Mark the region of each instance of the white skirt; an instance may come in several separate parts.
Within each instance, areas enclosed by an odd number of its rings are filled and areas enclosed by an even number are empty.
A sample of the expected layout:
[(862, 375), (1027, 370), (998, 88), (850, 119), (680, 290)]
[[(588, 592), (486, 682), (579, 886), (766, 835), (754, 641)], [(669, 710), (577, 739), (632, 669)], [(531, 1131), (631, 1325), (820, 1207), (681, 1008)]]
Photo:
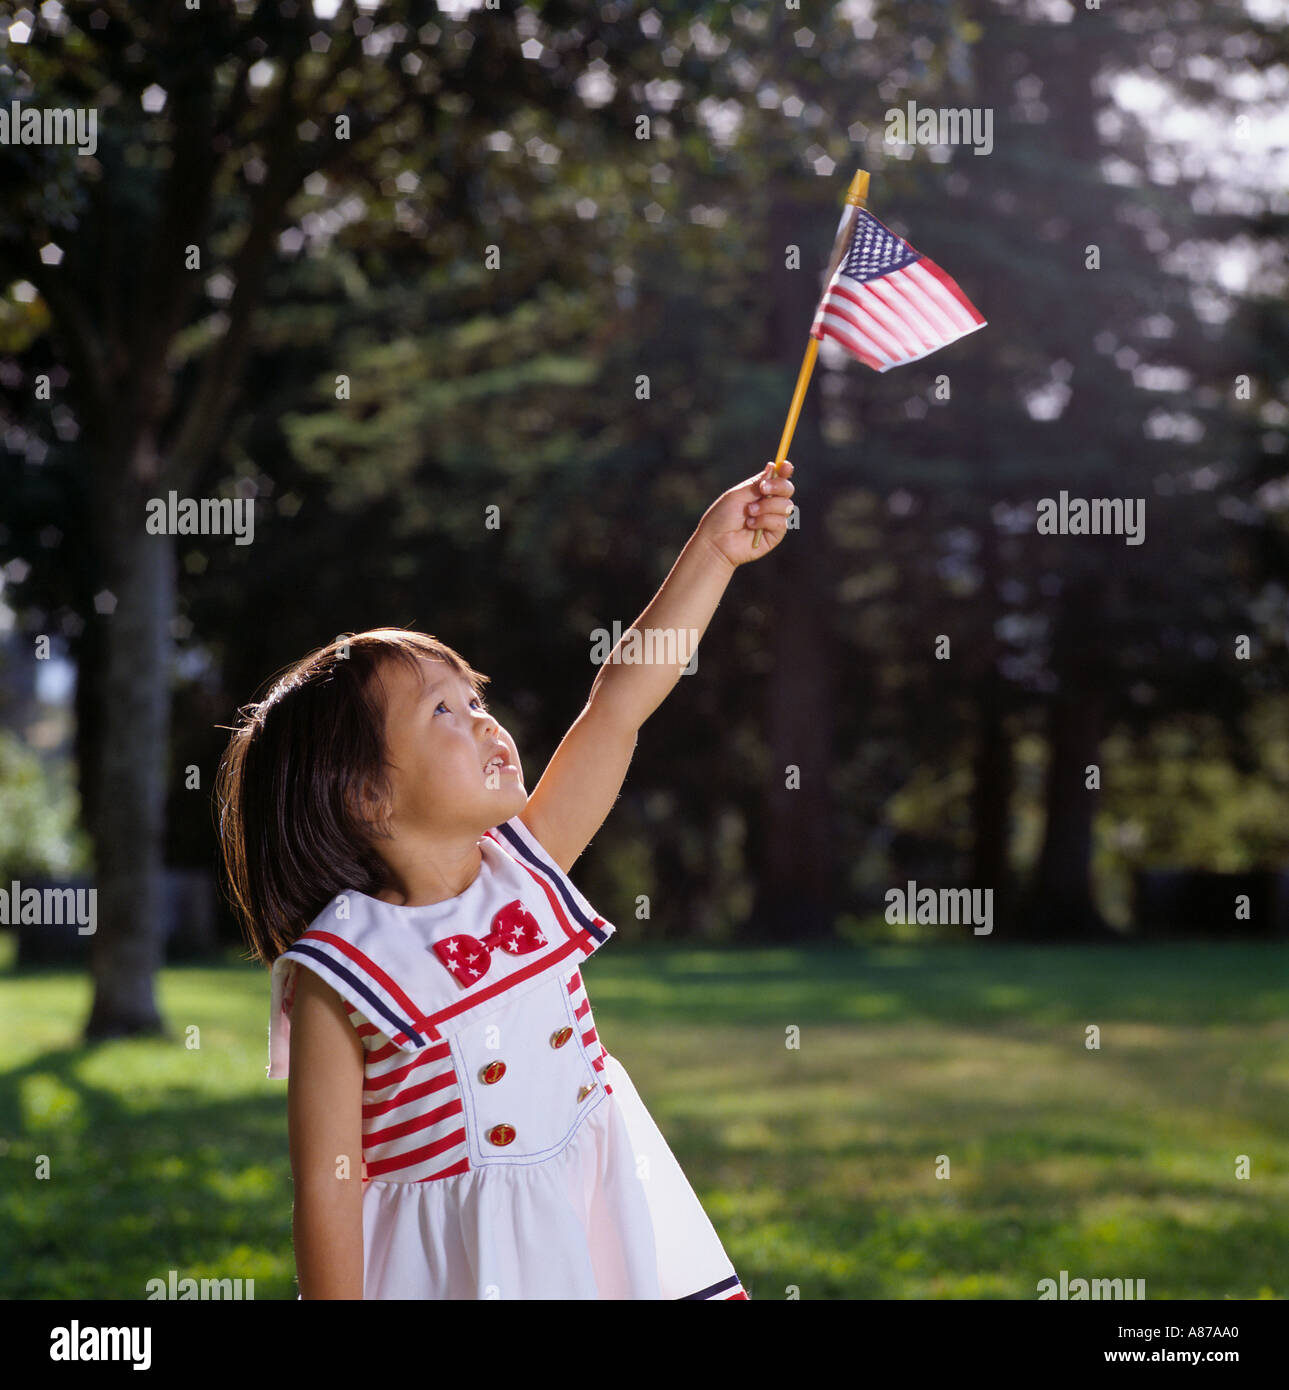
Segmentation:
[(565, 1148), (545, 1162), (515, 1166), (487, 1166), (428, 1182), (369, 1180), (363, 1190), (364, 1290), (365, 1299), (683, 1299), (726, 1300), (748, 1298), (705, 1211), (622, 1065), (606, 1053), (603, 1075), (613, 1090), (583, 1121)]

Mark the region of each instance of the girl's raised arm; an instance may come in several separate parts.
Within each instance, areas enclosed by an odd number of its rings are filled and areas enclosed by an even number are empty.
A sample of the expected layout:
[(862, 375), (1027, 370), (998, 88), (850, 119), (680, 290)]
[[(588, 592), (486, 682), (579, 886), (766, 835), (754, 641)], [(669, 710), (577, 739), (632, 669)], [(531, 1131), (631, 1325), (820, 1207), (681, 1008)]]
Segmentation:
[(288, 1089), (288, 1125), (294, 1189), (293, 1231), (298, 1281), (303, 1299), (363, 1299), (362, 1148), (361, 1110), (364, 1057), (362, 1044), (337, 993), (308, 968), (298, 967), (299, 976), (292, 1008)]
[[(592, 685), (588, 703), (559, 746), (519, 818), (566, 873), (602, 825), (619, 794), (637, 742), (637, 731), (668, 695), (688, 666), (736, 567), (767, 555), (785, 535), (792, 506), (792, 463), (785, 459), (779, 474), (772, 465), (722, 494), (707, 510), (655, 597), (605, 660)], [(762, 529), (762, 545), (756, 550), (751, 544), (758, 528)]]

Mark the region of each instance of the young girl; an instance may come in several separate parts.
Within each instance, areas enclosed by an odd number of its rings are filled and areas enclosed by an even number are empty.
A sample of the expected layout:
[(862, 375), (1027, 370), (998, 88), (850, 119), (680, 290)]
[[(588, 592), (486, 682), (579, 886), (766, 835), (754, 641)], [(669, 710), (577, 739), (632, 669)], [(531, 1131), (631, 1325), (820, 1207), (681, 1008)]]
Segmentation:
[(217, 780), (221, 843), (233, 901), (257, 958), (272, 968), (268, 1077), (289, 1078), (287, 1114), (295, 1198), (293, 1232), (302, 1299), (744, 1299), (748, 1297), (705, 1212), (623, 1068), (599, 1042), (579, 967), (614, 932), (566, 876), (616, 801), (642, 725), (676, 683), (736, 567), (769, 553), (785, 533), (793, 488), (787, 462), (726, 492), (708, 509), (659, 592), (595, 677), (589, 699), (530, 796), (525, 792), (518, 748), (479, 695), (486, 678), (434, 637), (404, 629), (379, 629), (332, 642), (288, 670), (235, 729)]

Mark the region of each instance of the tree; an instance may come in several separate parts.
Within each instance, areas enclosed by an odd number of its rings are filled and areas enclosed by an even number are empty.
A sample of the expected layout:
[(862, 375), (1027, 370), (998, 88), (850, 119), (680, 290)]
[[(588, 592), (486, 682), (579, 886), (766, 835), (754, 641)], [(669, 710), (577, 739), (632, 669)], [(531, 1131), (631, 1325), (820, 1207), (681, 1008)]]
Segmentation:
[(451, 219), (468, 200), (447, 132), (462, 99), (496, 115), (542, 92), (567, 102), (567, 90), (536, 78), (517, 45), (510, 15), (485, 11), (473, 27), (474, 46), (434, 46), (442, 32), (424, 3), (358, 8), (350, 0), (327, 22), (306, 4), (147, 6), (130, 13), (72, 9), (38, 17), (3, 95), (29, 105), (95, 107), (103, 120), (97, 152), (77, 167), (71, 153), (5, 149), (6, 217), (0, 232), (0, 272), (33, 285), (48, 313), (49, 336), (67, 369), (66, 390), (43, 413), (42, 425), (70, 412), (80, 441), (63, 474), (58, 516), (84, 545), (64, 623), (78, 670), (78, 745), (83, 809), (93, 832), (100, 903), (93, 959), (95, 997), (86, 1032), (91, 1039), (160, 1029), (151, 981), (159, 958), (157, 915), (176, 592), (175, 537), (147, 529), (147, 504), (208, 489), (239, 392), (267, 281), (306, 177), (324, 170), (347, 191), (378, 189), (409, 143), (438, 151), (442, 212)]

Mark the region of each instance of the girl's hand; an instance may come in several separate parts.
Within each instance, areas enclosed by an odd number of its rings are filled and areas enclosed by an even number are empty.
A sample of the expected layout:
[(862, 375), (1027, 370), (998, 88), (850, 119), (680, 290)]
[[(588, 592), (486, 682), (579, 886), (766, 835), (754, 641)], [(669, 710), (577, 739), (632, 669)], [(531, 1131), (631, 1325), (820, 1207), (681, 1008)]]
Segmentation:
[[(748, 479), (721, 495), (702, 517), (698, 529), (725, 557), (734, 567), (765, 556), (775, 547), (787, 529), (787, 518), (793, 507), (790, 499), (795, 489), (790, 479), (794, 466), (785, 458), (776, 476), (773, 461), (767, 463), (765, 471)], [(751, 546), (758, 526), (763, 530), (756, 550)]]

